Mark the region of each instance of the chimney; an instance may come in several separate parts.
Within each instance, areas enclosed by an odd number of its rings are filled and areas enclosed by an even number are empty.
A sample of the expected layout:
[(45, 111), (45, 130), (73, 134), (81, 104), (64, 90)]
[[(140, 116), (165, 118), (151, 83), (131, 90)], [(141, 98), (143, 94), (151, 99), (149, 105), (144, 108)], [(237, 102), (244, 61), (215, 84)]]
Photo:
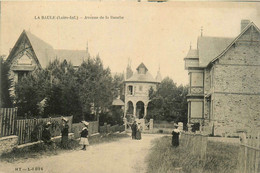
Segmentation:
[(241, 20), (241, 33), (245, 27), (250, 23), (250, 20), (244, 19), (245, 20)]

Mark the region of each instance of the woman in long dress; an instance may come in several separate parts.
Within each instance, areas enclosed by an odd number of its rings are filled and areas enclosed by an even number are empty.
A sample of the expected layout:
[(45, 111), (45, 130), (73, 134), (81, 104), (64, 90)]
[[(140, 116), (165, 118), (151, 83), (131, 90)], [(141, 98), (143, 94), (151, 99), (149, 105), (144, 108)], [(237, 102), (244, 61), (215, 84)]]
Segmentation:
[(85, 121), (83, 121), (81, 122), (85, 125), (84, 126), (81, 132), (81, 136), (79, 144), (83, 145), (83, 146), (82, 150), (86, 150), (86, 146), (90, 145), (89, 144), (88, 137), (88, 125), (89, 123)]
[(137, 140), (141, 140), (141, 136), (142, 128), (140, 121), (137, 126), (136, 137)]
[(176, 124), (174, 124), (174, 128), (175, 128), (172, 132), (172, 146), (174, 147), (178, 147), (179, 145), (179, 140), (180, 130), (178, 129), (178, 125)]
[(61, 142), (61, 146), (64, 148), (67, 148), (68, 146), (68, 136), (69, 130), (68, 119), (66, 118), (62, 118), (63, 124), (61, 132), (62, 134)]

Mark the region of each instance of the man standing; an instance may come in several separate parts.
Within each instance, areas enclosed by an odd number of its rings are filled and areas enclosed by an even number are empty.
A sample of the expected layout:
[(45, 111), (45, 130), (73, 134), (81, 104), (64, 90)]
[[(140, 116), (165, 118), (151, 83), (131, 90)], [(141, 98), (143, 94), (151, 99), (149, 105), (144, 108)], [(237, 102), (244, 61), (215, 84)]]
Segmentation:
[(137, 125), (135, 120), (131, 127), (132, 131), (132, 139), (136, 139)]

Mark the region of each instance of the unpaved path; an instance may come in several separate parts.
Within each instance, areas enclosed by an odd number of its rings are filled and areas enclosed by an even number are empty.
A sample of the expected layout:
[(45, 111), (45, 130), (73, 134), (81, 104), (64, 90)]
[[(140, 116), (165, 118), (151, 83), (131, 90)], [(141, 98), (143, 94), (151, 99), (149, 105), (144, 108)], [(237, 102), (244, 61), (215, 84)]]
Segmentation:
[[(156, 135), (142, 134), (142, 140), (132, 140), (130, 137), (121, 139), (119, 141), (108, 143), (91, 146), (88, 147), (86, 151), (79, 150), (77, 151), (68, 151), (68, 152), (53, 156), (47, 156), (42, 158), (36, 159), (28, 159), (21, 162), (16, 163), (12, 163), (0, 162), (0, 173), (4, 172), (5, 173), (13, 172), (17, 173), (19, 172), (56, 173), (142, 173), (146, 172), (146, 166), (145, 159), (151, 147), (151, 141), (156, 138), (162, 135)], [(28, 168), (32, 168), (35, 167), (40, 167), (44, 170), (32, 171), (28, 171)], [(16, 168), (21, 168), (21, 172), (14, 169)]]

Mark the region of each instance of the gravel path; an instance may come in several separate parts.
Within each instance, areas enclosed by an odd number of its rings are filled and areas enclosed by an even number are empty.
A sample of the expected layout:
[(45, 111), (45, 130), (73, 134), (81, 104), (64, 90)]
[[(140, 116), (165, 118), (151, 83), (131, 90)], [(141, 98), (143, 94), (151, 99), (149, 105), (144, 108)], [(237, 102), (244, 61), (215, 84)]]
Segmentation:
[[(151, 141), (156, 138), (163, 135), (156, 135), (142, 134), (142, 140), (132, 140), (130, 137), (121, 139), (119, 141), (108, 143), (91, 146), (88, 147), (86, 151), (79, 150), (77, 151), (70, 151), (54, 156), (47, 156), (42, 158), (36, 159), (29, 159), (16, 163), (12, 163), (0, 162), (0, 173), (4, 172), (5, 173), (13, 172), (17, 173), (19, 172), (56, 173), (142, 173), (146, 172), (146, 167), (145, 158), (149, 152), (149, 150), (151, 147)], [(39, 167), (44, 170), (28, 171), (28, 169)], [(20, 168), (21, 168), (21, 171), (15, 169)]]

